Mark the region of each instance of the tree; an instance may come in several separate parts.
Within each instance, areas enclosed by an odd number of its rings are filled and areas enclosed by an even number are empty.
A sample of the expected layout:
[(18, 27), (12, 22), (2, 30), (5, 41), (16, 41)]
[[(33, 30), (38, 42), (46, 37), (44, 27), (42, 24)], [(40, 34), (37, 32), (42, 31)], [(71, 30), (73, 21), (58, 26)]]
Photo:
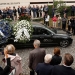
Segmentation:
[(62, 0), (57, 1), (55, 0), (54, 2), (54, 6), (56, 9), (56, 13), (61, 13), (62, 15), (63, 10), (66, 6), (66, 3)]

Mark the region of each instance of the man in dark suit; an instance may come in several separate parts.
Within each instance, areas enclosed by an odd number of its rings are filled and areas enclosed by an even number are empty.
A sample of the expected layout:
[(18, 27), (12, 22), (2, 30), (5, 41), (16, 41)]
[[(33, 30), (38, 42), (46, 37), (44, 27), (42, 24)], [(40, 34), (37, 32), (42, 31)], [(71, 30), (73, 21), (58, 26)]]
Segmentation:
[(66, 53), (64, 57), (64, 62), (63, 60), (64, 64), (62, 65), (58, 65), (54, 66), (52, 70), (52, 74), (50, 75), (75, 75), (75, 70), (71, 68), (70, 64), (71, 65), (73, 63), (74, 59), (72, 55), (68, 53)]
[(36, 70), (37, 75), (51, 75), (51, 73), (53, 66), (49, 64), (52, 58), (52, 55), (50, 54), (46, 54), (44, 58), (44, 63), (39, 63), (37, 66), (35, 72)]
[(21, 16), (21, 9), (19, 5), (17, 11), (18, 11), (18, 15)]
[(31, 71), (30, 70), (30, 75), (34, 75), (35, 73), (35, 69), (38, 63), (43, 63), (44, 61), (44, 57), (46, 53), (44, 48), (40, 48), (40, 41), (39, 40), (35, 40), (33, 44), (35, 49), (31, 51), (30, 50), (29, 59), (29, 67)]

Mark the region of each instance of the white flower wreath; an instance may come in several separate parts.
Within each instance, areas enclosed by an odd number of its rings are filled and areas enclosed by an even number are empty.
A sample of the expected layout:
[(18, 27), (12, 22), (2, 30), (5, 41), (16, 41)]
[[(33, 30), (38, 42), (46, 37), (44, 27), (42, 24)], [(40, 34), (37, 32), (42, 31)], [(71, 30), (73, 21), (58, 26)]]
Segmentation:
[(32, 33), (32, 26), (30, 22), (26, 20), (22, 20), (20, 21), (14, 26), (14, 30), (15, 40), (13, 41), (18, 42), (16, 41), (21, 42), (25, 42), (30, 40), (30, 37)]

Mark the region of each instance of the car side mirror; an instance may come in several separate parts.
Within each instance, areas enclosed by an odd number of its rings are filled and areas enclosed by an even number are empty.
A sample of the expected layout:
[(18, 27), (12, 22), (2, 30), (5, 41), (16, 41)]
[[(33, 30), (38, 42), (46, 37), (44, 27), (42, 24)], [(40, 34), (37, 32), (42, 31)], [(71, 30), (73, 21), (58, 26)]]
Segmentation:
[(54, 34), (51, 34), (52, 37)]

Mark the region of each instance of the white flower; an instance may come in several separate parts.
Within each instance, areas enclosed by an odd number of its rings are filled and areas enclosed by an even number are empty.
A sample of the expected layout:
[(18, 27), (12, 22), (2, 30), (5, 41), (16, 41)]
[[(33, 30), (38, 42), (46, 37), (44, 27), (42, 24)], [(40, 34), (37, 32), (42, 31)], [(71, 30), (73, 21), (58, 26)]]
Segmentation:
[(30, 37), (32, 33), (32, 26), (30, 22), (26, 20), (22, 20), (20, 21), (14, 26), (14, 30), (15, 40), (13, 41), (18, 42), (16, 41), (21, 42), (25, 42), (30, 40)]

